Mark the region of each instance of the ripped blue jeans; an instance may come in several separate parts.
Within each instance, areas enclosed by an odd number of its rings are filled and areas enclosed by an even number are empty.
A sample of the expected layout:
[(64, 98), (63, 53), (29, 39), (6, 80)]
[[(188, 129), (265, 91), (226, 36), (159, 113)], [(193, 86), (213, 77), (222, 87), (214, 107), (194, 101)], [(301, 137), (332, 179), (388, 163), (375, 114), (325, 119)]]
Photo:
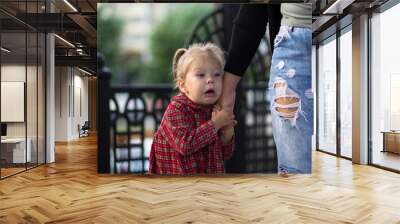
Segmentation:
[(267, 93), (271, 108), (272, 123), (274, 140), (277, 148), (278, 164), (278, 173), (311, 173), (311, 145), (313, 129), (313, 94), (311, 86), (311, 54), (312, 46), (311, 29), (307, 28), (284, 26), (282, 24), (280, 30), (274, 41), (274, 50)]

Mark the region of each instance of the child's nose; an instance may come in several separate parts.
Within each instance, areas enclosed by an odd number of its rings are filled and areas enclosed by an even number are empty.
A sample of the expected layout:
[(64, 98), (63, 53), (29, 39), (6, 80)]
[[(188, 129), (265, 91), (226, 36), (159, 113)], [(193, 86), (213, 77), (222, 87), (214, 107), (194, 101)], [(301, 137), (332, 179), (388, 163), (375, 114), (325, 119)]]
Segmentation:
[(207, 83), (213, 83), (214, 81), (214, 77), (211, 75), (209, 75), (207, 79)]

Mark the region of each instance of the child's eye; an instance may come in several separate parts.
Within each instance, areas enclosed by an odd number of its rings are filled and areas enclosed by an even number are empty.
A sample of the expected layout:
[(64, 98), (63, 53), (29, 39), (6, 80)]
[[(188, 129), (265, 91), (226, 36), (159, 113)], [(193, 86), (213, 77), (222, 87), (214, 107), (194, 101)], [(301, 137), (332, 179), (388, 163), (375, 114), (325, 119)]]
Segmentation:
[(206, 75), (203, 73), (198, 73), (200, 74), (196, 74), (196, 76), (200, 77), (204, 77)]
[(219, 73), (215, 73), (215, 77), (218, 77), (222, 75)]

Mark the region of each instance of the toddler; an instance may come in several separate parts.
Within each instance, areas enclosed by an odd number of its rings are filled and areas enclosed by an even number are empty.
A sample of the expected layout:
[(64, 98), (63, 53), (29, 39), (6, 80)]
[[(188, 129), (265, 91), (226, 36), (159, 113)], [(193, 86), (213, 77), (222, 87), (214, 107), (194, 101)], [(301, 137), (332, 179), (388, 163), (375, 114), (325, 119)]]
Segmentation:
[(198, 174), (215, 174), (224, 173), (224, 161), (232, 157), (234, 141), (234, 126), (236, 122), (232, 114), (215, 106), (222, 92), (223, 72), (225, 61), (222, 50), (215, 45), (210, 43), (204, 44), (193, 44), (187, 49), (182, 48), (177, 50), (174, 56), (172, 70), (175, 85), (179, 90), (179, 94), (173, 97), (167, 107), (160, 125), (154, 136), (151, 148), (149, 172), (153, 174), (171, 174), (175, 175)]

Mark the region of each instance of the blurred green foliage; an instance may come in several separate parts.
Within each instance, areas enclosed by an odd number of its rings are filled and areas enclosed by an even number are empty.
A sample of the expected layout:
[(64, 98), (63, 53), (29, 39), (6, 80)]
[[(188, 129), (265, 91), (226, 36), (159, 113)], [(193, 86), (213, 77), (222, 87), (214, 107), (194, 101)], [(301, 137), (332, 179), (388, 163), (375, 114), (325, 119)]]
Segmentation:
[(161, 19), (159, 23), (153, 25), (150, 37), (150, 47), (149, 51), (151, 56), (149, 61), (144, 62), (139, 52), (132, 52), (121, 56), (121, 48), (119, 44), (124, 24), (123, 20), (119, 18), (116, 11), (106, 9), (104, 4), (99, 5), (97, 27), (98, 25), (98, 50), (105, 58), (107, 67), (109, 67), (112, 73), (112, 84), (146, 83), (150, 84), (157, 83), (172, 83), (172, 62), (173, 56), (176, 50), (185, 46), (196, 24), (206, 15), (213, 10), (213, 4), (184, 4), (178, 4)]
[(109, 10), (110, 15), (106, 15), (105, 11), (106, 11), (105, 5), (101, 4), (98, 9), (97, 24), (97, 49), (105, 58), (106, 65), (111, 71), (113, 75), (112, 77), (113, 81), (119, 78), (116, 75), (120, 74), (119, 67), (120, 52), (120, 48), (119, 44), (120, 38), (123, 26), (123, 20), (117, 16), (115, 11)]
[(161, 21), (161, 22), (155, 25), (150, 38), (150, 49), (152, 57), (152, 60), (144, 66), (144, 71), (142, 72), (138, 81), (145, 83), (172, 83), (172, 76), (171, 72), (173, 55), (178, 48), (186, 47), (185, 45), (193, 30), (198, 21), (213, 9), (212, 5), (208, 4), (185, 4), (187, 5), (182, 5), (171, 11)]

